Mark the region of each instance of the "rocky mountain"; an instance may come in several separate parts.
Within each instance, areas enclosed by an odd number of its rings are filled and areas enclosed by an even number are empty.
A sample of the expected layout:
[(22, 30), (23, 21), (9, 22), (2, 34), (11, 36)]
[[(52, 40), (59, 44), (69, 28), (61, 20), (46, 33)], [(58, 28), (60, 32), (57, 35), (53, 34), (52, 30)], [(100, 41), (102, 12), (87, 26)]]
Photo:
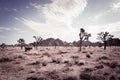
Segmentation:
[[(80, 41), (79, 43), (79, 41), (67, 42), (62, 40), (58, 38), (56, 39), (52, 38), (48, 38), (46, 39), (45, 39), (39, 43), (39, 46), (79, 46)], [(113, 46), (111, 45), (116, 46), (120, 46), (120, 39), (118, 38), (113, 38), (112, 40), (108, 40), (107, 42), (107, 46)], [(94, 43), (90, 41), (85, 41), (81, 44), (83, 44), (83, 46), (99, 46), (99, 47), (103, 46), (103, 43), (101, 42), (94, 42)], [(30, 43), (33, 45), (36, 43), (34, 42), (35, 43)]]

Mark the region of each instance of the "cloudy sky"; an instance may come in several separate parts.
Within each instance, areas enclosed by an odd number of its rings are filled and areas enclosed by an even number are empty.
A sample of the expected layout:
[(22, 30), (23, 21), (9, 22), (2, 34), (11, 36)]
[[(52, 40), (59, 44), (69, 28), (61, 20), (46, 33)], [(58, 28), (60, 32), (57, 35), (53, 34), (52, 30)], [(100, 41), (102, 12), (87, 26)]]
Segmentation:
[(33, 37), (34, 35), (43, 37), (45, 39), (51, 37), (55, 38), (59, 38), (65, 41), (69, 41), (68, 42), (76, 40), (76, 41), (79, 40), (79, 33), (80, 28), (84, 28), (86, 31), (87, 32), (92, 34), (92, 37), (89, 39), (92, 41), (97, 41), (97, 33), (101, 32), (102, 31), (108, 31), (115, 36), (115, 37), (120, 38), (120, 0), (0, 0), (0, 43), (4, 43), (11, 44), (17, 43), (17, 40), (20, 38), (24, 38), (26, 41), (26, 43), (32, 42), (34, 41)]

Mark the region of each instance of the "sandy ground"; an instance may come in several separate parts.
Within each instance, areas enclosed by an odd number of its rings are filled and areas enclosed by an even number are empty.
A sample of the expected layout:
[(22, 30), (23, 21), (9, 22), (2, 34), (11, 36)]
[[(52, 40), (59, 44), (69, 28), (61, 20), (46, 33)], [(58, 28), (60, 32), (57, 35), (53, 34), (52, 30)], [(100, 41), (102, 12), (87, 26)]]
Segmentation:
[(90, 48), (86, 47), (80, 52), (79, 52), (77, 47), (66, 47), (68, 48), (62, 47), (57, 47), (56, 49), (53, 47), (39, 47), (38, 50), (34, 49), (30, 50), (32, 51), (25, 52), (18, 47), (9, 47), (3, 50), (1, 48), (0, 53), (0, 80), (120, 80), (120, 47), (114, 48), (116, 47), (108, 48), (106, 49), (108, 50), (103, 50), (103, 48), (99, 47), (92, 47)]

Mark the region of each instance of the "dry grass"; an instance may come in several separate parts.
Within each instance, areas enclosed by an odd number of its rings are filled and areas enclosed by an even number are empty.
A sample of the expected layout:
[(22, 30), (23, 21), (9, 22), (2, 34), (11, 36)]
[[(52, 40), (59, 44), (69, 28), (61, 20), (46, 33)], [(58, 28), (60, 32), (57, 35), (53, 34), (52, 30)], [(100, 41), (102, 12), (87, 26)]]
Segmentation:
[(116, 48), (107, 49), (106, 51), (101, 48), (95, 47), (90, 48), (86, 47), (82, 52), (78, 52), (79, 48), (75, 47), (67, 47), (69, 48), (61, 47), (57, 47), (56, 49), (53, 47), (39, 47), (38, 50), (34, 49), (31, 50), (27, 52), (23, 52), (25, 51), (20, 49), (21, 48), (16, 47), (12, 48), (10, 47), (8, 48), (0, 51), (0, 76), (1, 74), (0, 80), (120, 80), (120, 56), (119, 52), (120, 50), (119, 46), (116, 50)]

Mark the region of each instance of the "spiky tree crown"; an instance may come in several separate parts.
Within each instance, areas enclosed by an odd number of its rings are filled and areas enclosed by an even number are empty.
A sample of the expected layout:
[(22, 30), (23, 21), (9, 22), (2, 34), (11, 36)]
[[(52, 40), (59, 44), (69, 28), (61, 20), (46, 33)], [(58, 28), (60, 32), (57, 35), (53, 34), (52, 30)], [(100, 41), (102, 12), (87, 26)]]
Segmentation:
[(113, 38), (114, 36), (109, 33), (109, 32), (102, 32), (98, 33), (98, 38), (97, 39), (104, 41), (106, 41)]
[(34, 39), (35, 37), (36, 42), (39, 42), (43, 40), (43, 38), (39, 36), (33, 36)]
[(21, 44), (26, 42), (25, 41), (23, 38), (22, 38), (20, 38), (17, 42)]
[(80, 30), (80, 35), (79, 33), (80, 39), (84, 41), (85, 40), (89, 40), (89, 37), (91, 37), (91, 34), (90, 33), (86, 33), (84, 29), (82, 27)]

